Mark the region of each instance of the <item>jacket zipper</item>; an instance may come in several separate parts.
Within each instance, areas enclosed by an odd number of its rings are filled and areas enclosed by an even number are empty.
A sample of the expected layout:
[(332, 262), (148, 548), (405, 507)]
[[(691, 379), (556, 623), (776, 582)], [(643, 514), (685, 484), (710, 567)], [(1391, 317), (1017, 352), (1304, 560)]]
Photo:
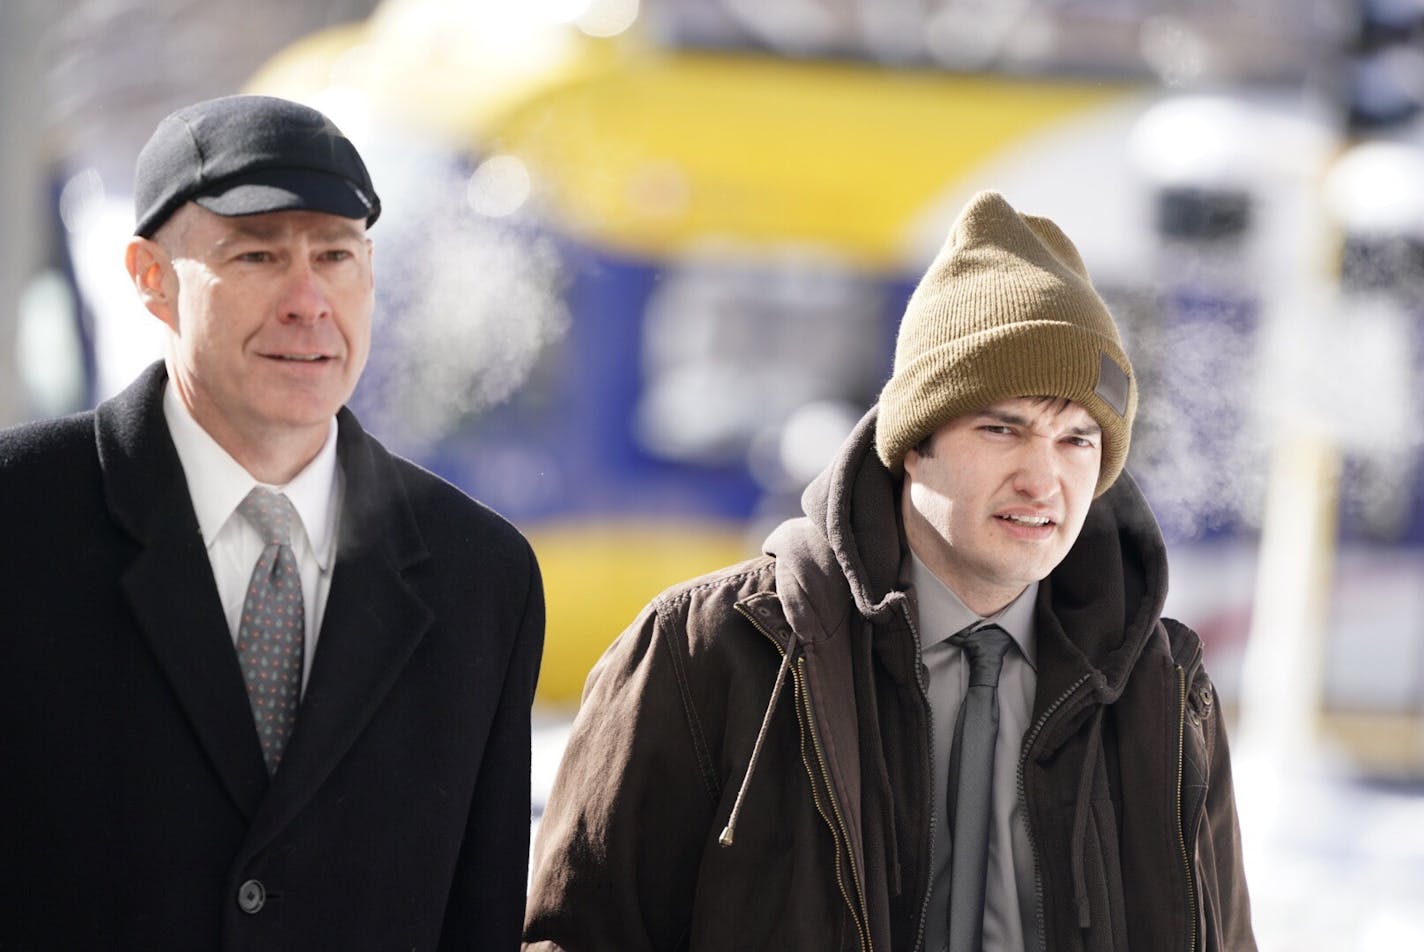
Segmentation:
[[(933, 717), (926, 717), (930, 758), (930, 771), (926, 772), (924, 802), (931, 805), (930, 813), (926, 861), (927, 875), (915, 941), (913, 947), (914, 952), (922, 952), (928, 913), (934, 882), (934, 851), (937, 810), (933, 802), (934, 740)], [(929, 707), (928, 687), (925, 677), (920, 637), (914, 615), (906, 602), (902, 600), (901, 607), (911, 632), (915, 650), (915, 668), (916, 678), (927, 712)]]
[(1040, 952), (1047, 952), (1046, 922), (1040, 857), (1026, 794), (1025, 772), (1027, 759), (1034, 743), (1049, 719), (1089, 678), (1089, 674), (1084, 674), (1051, 703), (1025, 736), (1021, 750), (1017, 776), (1018, 796), (1024, 812), (1026, 830), (1034, 862), (1034, 875), (1036, 907), (1035, 912), (1038, 926), (1037, 945)]
[(1184, 767), (1184, 752), (1187, 698), (1187, 682), (1185, 669), (1179, 664), (1176, 668), (1179, 684), (1179, 716), (1177, 774), (1175, 797), (1178, 840), (1186, 878), (1189, 919), (1188, 926), (1188, 952), (1195, 952), (1197, 933), (1196, 892), (1191, 859), (1187, 846), (1183, 813), (1182, 790)]
[(809, 727), (821, 775), (845, 848), (860, 906), (858, 911), (845, 890), (840, 864), (840, 850), (837, 848), (837, 879), (841, 886), (842, 895), (850, 908), (859, 936), (861, 949), (872, 950), (868, 934), (868, 914), (862, 893), (861, 879), (850, 844), (849, 831), (835, 796), (826, 764), (804, 676), (804, 657), (797, 657), (796, 679)]
[[(868, 933), (868, 914), (861, 891), (861, 883), (849, 837), (848, 830), (831, 784), (812, 711), (804, 673), (804, 657), (797, 657), (794, 675), (797, 695), (802, 701), (797, 707), (798, 725), (801, 732), (801, 747), (804, 752), (806, 731), (809, 727), (821, 776), (835, 821), (826, 812), (817, 789), (815, 773), (803, 755), (803, 763), (810, 781), (815, 807), (832, 834), (836, 860), (835, 879), (855, 925), (861, 949), (874, 952)], [(738, 612), (758, 631), (769, 640), (784, 659), (787, 651), (771, 633), (746, 611), (738, 607)], [(843, 848), (850, 865), (859, 905), (852, 898), (846, 888), (841, 856)]]

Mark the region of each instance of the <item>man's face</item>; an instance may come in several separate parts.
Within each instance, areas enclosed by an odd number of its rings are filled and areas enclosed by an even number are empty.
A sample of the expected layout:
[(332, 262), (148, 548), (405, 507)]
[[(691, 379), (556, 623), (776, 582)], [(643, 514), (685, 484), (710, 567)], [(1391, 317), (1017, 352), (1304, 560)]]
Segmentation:
[(289, 211), (225, 218), (190, 203), (179, 210), (157, 237), (167, 256), (157, 255), (164, 278), (162, 308), (149, 305), (173, 330), (169, 362), (173, 381), (195, 418), (217, 441), (240, 459), (242, 450), (281, 440), (319, 448), (332, 416), (351, 396), (369, 354), (374, 295), (371, 248), (363, 222), (320, 212)]
[(949, 421), (934, 432), (923, 452), (913, 449), (905, 457), (906, 478), (902, 504), (909, 543), (919, 558), (975, 612), (988, 616), (1009, 603), (1033, 582), (1044, 578), (1060, 563), (1077, 538), (1094, 495), (1101, 459), (1101, 428), (1081, 406), (1055, 399), (1015, 398)]

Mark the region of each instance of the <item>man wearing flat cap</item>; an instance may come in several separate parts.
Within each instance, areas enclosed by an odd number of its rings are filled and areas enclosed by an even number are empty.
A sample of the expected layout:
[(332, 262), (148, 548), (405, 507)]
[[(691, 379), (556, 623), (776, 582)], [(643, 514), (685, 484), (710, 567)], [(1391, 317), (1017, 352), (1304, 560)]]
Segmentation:
[(0, 950), (372, 950), (497, 949), (517, 946), (527, 873), (531, 704), (543, 641), (540, 573), (527, 542), (505, 521), (433, 475), (389, 453), (344, 409), (369, 355), (373, 298), (371, 227), (381, 207), (358, 151), (316, 110), (272, 97), (234, 96), (185, 107), (162, 120), (137, 160), (135, 231), (125, 261), (142, 304), (167, 327), (167, 356), (95, 411), (0, 432), (0, 724)]
[(835, 459), (803, 495), (804, 516), (781, 524), (764, 543), (765, 555), (670, 589), (655, 599), (594, 667), (538, 836), (525, 936), (530, 952), (769, 949), (823, 952), (1254, 950), (1225, 732), (1196, 634), (1161, 614), (1168, 580), (1163, 542), (1148, 506), (1124, 469), (1137, 399), (1136, 380), (1116, 327), (1070, 240), (1048, 219), (1020, 214), (995, 192), (973, 197), (908, 303), (899, 330), (892, 377)]

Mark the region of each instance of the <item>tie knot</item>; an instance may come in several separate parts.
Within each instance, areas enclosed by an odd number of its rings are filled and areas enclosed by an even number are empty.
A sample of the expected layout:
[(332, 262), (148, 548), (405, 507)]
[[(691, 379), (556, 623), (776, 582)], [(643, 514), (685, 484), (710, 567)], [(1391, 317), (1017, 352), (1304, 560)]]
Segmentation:
[(293, 526), (298, 517), (289, 499), (284, 495), (258, 487), (252, 490), (238, 506), (238, 512), (258, 531), (265, 545), (289, 545)]
[(988, 686), (992, 687), (997, 685), (1004, 657), (1012, 642), (1010, 635), (997, 625), (987, 625), (980, 628), (962, 631), (948, 639), (967, 654), (970, 665), (970, 685)]

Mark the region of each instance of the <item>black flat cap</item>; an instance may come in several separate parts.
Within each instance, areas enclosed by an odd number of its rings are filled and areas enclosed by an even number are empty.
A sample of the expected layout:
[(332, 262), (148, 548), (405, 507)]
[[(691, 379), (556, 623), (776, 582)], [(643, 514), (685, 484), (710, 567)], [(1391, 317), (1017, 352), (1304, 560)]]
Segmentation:
[(135, 178), (136, 236), (149, 237), (182, 205), (190, 200), (219, 215), (236, 216), (286, 210), (312, 210), (375, 223), (381, 206), (365, 166), (355, 147), (324, 114), (301, 104), (274, 97), (241, 95), (209, 100), (179, 109), (162, 120), (138, 156)]

